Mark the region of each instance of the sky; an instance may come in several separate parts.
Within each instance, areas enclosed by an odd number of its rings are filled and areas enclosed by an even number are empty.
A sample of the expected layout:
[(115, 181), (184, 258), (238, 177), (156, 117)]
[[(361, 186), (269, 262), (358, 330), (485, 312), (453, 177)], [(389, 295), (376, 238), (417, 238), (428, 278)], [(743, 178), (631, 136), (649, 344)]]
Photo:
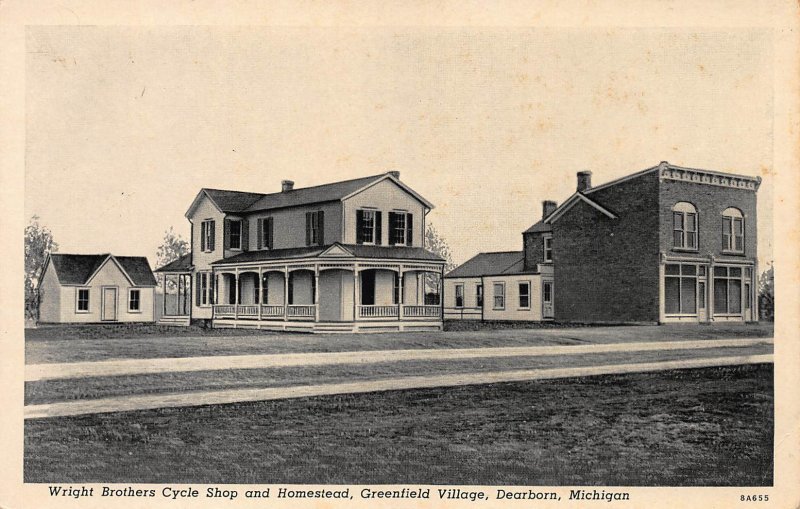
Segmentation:
[(81, 27), (50, 26), (27, 29), (25, 215), (36, 215), (53, 233), (61, 252), (145, 255), (155, 265), (155, 253), (168, 227), (189, 238), (189, 224), (184, 214), (201, 187), (277, 193), (282, 179), (294, 179), (296, 188), (397, 170), (403, 181), (437, 206), (427, 217), (449, 244), (456, 264), (479, 252), (522, 249), (521, 232), (541, 218), (541, 200), (563, 201), (575, 190), (576, 171), (591, 170), (595, 186), (666, 161), (678, 165), (763, 177), (758, 196), (759, 255), (761, 266), (772, 260), (773, 142), (773, 56), (771, 34), (764, 30), (613, 29), (455, 28)]

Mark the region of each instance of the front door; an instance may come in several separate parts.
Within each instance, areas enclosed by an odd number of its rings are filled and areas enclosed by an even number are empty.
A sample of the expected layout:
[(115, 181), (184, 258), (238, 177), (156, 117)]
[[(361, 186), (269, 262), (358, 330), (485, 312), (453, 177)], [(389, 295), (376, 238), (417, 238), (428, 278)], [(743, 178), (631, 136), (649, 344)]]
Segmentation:
[(102, 311), (101, 320), (106, 321), (113, 321), (117, 320), (117, 288), (105, 287), (103, 288)]
[(542, 315), (543, 319), (550, 319), (554, 318), (554, 291), (553, 280), (548, 281), (543, 281), (542, 286)]

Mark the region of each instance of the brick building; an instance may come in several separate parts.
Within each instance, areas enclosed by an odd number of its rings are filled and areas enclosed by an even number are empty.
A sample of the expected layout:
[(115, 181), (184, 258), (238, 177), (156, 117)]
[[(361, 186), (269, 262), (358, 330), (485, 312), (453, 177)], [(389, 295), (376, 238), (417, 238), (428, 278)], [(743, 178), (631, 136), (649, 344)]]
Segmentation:
[[(592, 188), (591, 172), (578, 172), (576, 192), (559, 206), (550, 201), (544, 202), (542, 219), (524, 232), (521, 273), (553, 280), (548, 289), (541, 283), (542, 299), (547, 290), (553, 319), (564, 322), (615, 323), (626, 322), (658, 322), (754, 321), (758, 319), (755, 294), (757, 286), (757, 226), (756, 193), (760, 184), (760, 178), (676, 166), (663, 162), (656, 166)], [(461, 266), (446, 276), (445, 316), (452, 317), (457, 304), (454, 292), (460, 273)], [(548, 319), (543, 311), (529, 313), (522, 319), (535, 320)], [(470, 274), (482, 277), (485, 284), (492, 285), (492, 274)], [(492, 302), (490, 294), (485, 302)]]

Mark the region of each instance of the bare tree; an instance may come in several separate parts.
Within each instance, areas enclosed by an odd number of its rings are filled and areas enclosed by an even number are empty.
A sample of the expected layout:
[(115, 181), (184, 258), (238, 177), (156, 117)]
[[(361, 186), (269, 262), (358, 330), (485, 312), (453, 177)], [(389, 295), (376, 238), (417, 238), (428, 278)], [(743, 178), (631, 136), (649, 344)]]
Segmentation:
[[(432, 224), (428, 224), (425, 231), (424, 242), (425, 249), (439, 256), (445, 260), (444, 273), (448, 272), (455, 268), (449, 246), (446, 241)], [(432, 273), (426, 273), (425, 278), (425, 304), (441, 304), (441, 296), (439, 293), (439, 288), (441, 275)]]
[(164, 238), (162, 243), (157, 250), (156, 266), (161, 267), (176, 260), (189, 253), (189, 243), (180, 235), (175, 233), (173, 226), (164, 232)]
[(58, 244), (53, 240), (53, 236), (50, 230), (39, 223), (39, 216), (33, 215), (25, 229), (25, 273), (24, 277), (25, 291), (25, 315), (27, 319), (38, 320), (41, 301), (43, 294), (40, 288), (40, 280), (47, 256), (58, 249)]

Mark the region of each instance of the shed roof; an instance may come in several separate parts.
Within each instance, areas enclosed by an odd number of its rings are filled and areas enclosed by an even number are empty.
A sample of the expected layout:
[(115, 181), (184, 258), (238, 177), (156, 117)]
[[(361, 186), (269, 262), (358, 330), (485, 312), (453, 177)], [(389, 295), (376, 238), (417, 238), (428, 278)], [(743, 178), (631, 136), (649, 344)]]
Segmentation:
[(451, 278), (460, 277), (478, 277), (488, 275), (517, 274), (524, 273), (524, 257), (522, 251), (509, 251), (505, 252), (496, 252), (480, 253), (475, 256), (445, 275), (445, 277)]

